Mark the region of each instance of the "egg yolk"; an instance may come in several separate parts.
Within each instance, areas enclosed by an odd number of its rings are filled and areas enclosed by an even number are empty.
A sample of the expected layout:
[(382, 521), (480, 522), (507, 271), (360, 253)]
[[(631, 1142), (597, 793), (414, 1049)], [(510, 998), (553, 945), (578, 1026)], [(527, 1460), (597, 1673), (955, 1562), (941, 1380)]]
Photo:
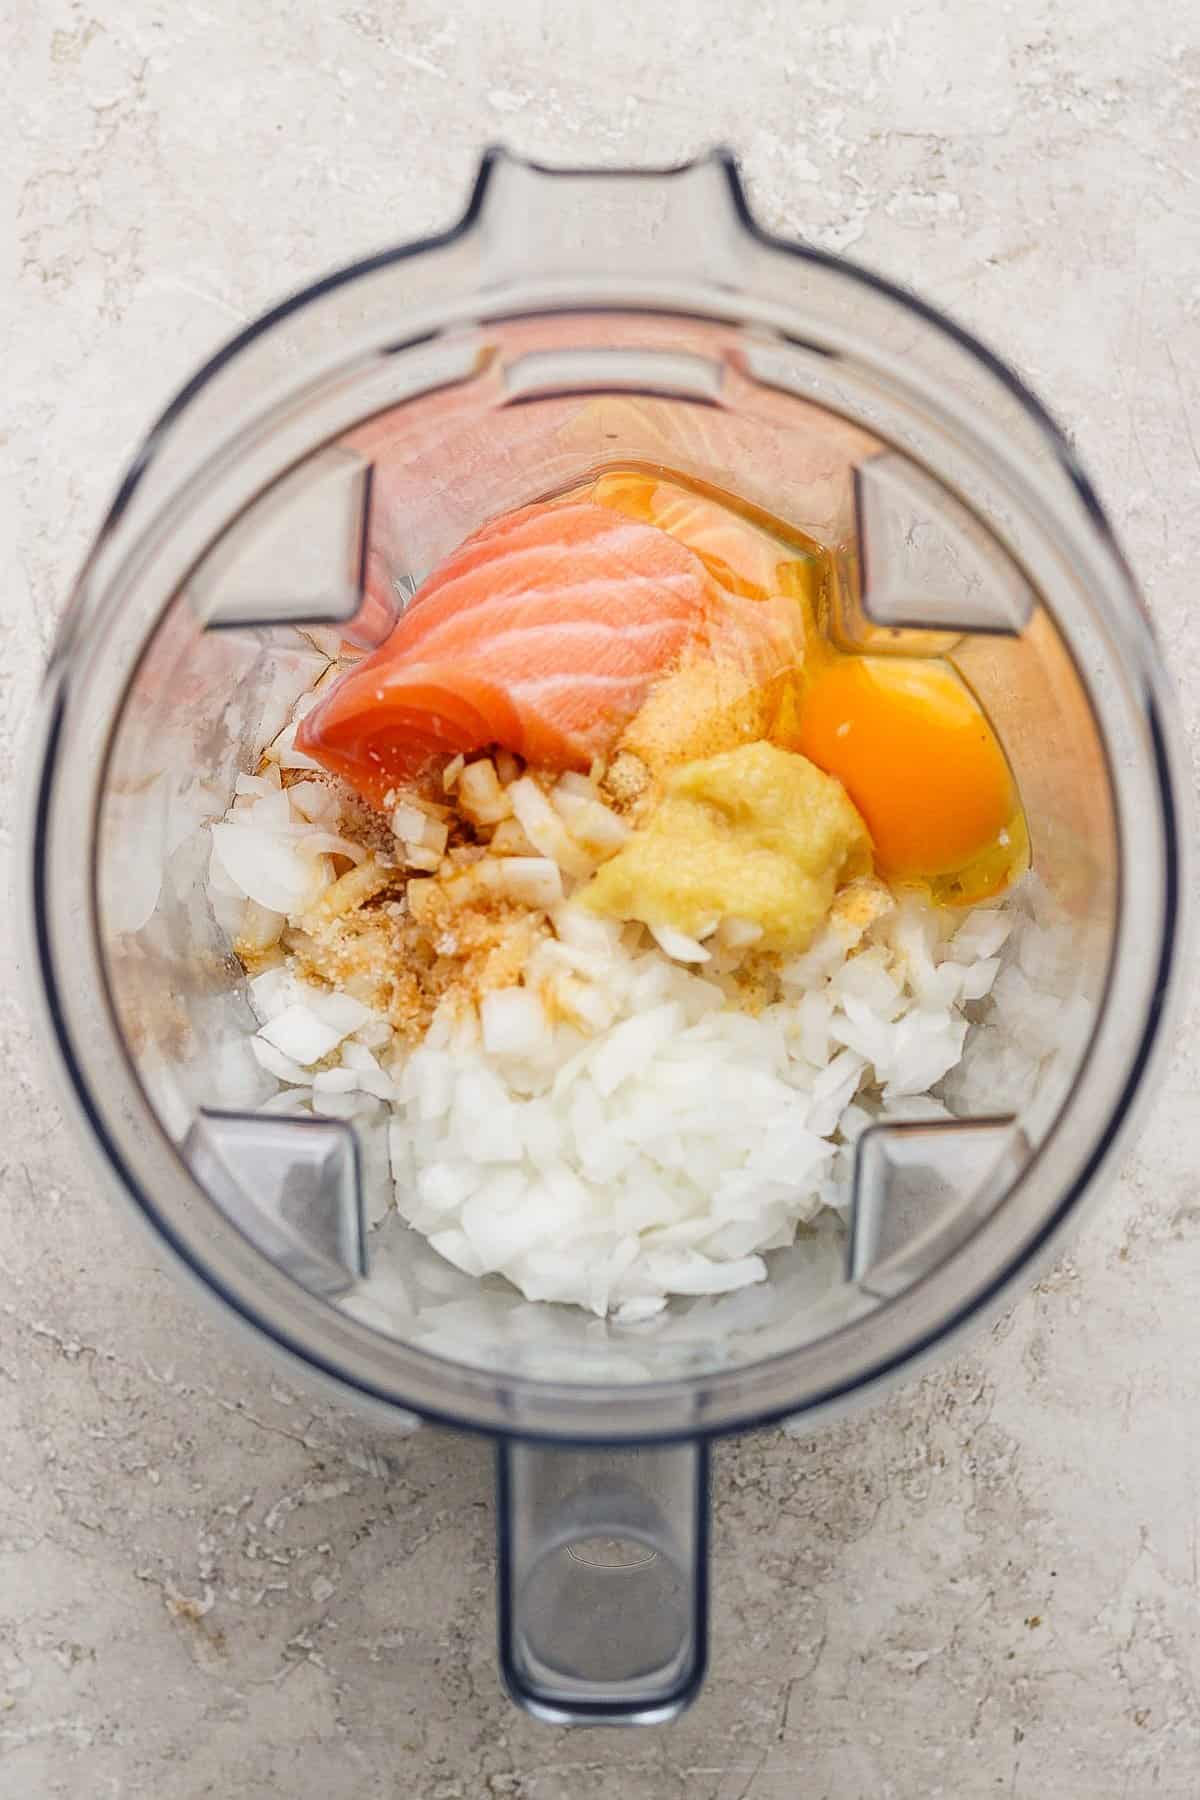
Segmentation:
[[(1029, 838), (1015, 781), (998, 739), (974, 694), (942, 654), (954, 641), (923, 633), (924, 656), (905, 656), (893, 630), (880, 628), (874, 636), (893, 645), (892, 655), (844, 651), (829, 639), (818, 550), (794, 545), (737, 513), (713, 494), (646, 468), (601, 471), (571, 497), (584, 498), (664, 530), (698, 555), (719, 587), (743, 600), (793, 606), (804, 648), (800, 666), (759, 690), (767, 740), (800, 754), (841, 783), (871, 832), (878, 871), (895, 883), (918, 883), (943, 905), (973, 904), (1003, 891), (1028, 864)], [(696, 674), (687, 669), (660, 690), (635, 723), (643, 736), (629, 746), (646, 762), (657, 760), (649, 750), (665, 719), (674, 731), (682, 697), (695, 744), (712, 733), (711, 718), (681, 681)], [(729, 713), (728, 748), (744, 740), (745, 719)]]
[(1014, 779), (994, 731), (970, 690), (948, 665), (926, 660), (844, 656), (820, 663), (805, 682), (787, 732), (789, 745), (840, 780), (869, 827), (881, 871), (896, 878), (934, 881), (985, 860), (984, 881), (969, 883), (974, 899), (980, 887), (993, 892), (1007, 884), (1026, 842)]

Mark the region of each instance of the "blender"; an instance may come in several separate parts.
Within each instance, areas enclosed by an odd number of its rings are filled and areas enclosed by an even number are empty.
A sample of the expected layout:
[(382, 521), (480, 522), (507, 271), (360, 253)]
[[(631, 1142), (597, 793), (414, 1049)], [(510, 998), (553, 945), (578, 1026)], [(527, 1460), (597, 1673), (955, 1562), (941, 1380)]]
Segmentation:
[[(921, 300), (834, 256), (768, 235), (752, 218), (728, 154), (661, 171), (550, 171), (497, 151), (485, 155), (464, 218), (445, 234), (376, 255), (288, 299), (225, 346), (173, 401), (135, 455), (83, 568), (44, 679), (27, 894), (45, 1028), (75, 1114), (112, 1182), (204, 1291), (301, 1371), (384, 1418), (415, 1414), (497, 1440), (500, 1665), (513, 1698), (548, 1722), (621, 1723), (670, 1719), (696, 1694), (706, 1669), (708, 1446), (720, 1434), (838, 1407), (910, 1367), (1028, 1273), (1098, 1183), (1148, 1084), (1180, 962), (1184, 772), (1158, 650), (1104, 512), (1062, 434), (1007, 366)], [(613, 467), (665, 466), (779, 519), (824, 547), (834, 572), (828, 628), (843, 650), (946, 657), (981, 699), (1001, 737), (1024, 799), (1036, 876), (1060, 946), (1054, 1047), (1031, 1084), (1000, 1060), (978, 1061), (971, 1102), (950, 1119), (875, 1125), (857, 1141), (847, 1234), (829, 1228), (771, 1256), (767, 1283), (732, 1295), (677, 1301), (652, 1330), (627, 1329), (453, 1270), (391, 1210), (384, 1111), (304, 1119), (259, 1109), (273, 1086), (249, 1055), (246, 980), (208, 886), (210, 826), (342, 644), (380, 644), (427, 573), (484, 519)]]

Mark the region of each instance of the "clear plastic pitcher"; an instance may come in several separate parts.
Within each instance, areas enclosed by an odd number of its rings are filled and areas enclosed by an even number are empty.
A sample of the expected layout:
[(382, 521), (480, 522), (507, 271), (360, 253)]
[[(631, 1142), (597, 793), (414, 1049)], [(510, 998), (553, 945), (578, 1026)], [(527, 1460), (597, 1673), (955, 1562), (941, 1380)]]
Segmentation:
[[(1145, 1084), (1180, 959), (1182, 771), (1159, 657), (1122, 554), (1072, 449), (1004, 364), (919, 300), (832, 256), (768, 236), (750, 218), (732, 161), (719, 154), (668, 172), (551, 172), (496, 153), (485, 158), (464, 219), (445, 235), (380, 254), (286, 301), (217, 354), (162, 415), (126, 475), (81, 576), (47, 672), (29, 879), (47, 1029), (98, 1162), (199, 1283), (276, 1348), (350, 1398), (494, 1434), (498, 1447), (500, 1644), (511, 1692), (540, 1717), (564, 1722), (664, 1720), (694, 1696), (705, 1669), (707, 1446), (715, 1435), (834, 1406), (907, 1368), (1021, 1277), (1096, 1184)], [(983, 700), (1015, 769), (1029, 822), (1034, 870), (1059, 946), (1035, 1064), (968, 1038), (959, 1117), (868, 1130), (853, 1153), (848, 1221), (772, 1254), (768, 1281), (733, 1295), (681, 1301), (637, 1330), (459, 1274), (390, 1211), (386, 1137), (377, 1118), (291, 1118), (257, 1110), (273, 1086), (246, 1054), (246, 982), (207, 887), (209, 827), (342, 639), (376, 645), (429, 570), (482, 520), (610, 466), (664, 465), (789, 523), (827, 548), (839, 572), (834, 630), (844, 649), (948, 656)]]

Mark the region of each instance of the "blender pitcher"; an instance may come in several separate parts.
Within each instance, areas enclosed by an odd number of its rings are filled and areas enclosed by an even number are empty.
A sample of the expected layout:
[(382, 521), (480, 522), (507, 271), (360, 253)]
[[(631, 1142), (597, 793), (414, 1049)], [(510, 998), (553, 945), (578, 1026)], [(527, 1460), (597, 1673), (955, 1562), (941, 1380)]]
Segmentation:
[[(349, 1398), (494, 1435), (498, 1447), (500, 1660), (513, 1696), (554, 1722), (665, 1720), (686, 1705), (704, 1677), (708, 1442), (718, 1434), (832, 1406), (907, 1368), (1024, 1274), (1096, 1183), (1144, 1085), (1179, 962), (1182, 768), (1160, 661), (1130, 576), (1096, 497), (1052, 421), (1004, 364), (922, 302), (835, 257), (769, 236), (750, 217), (732, 160), (720, 153), (671, 171), (553, 171), (489, 153), (462, 221), (443, 235), (376, 255), (283, 303), (217, 354), (156, 423), (120, 487), (66, 613), (46, 678), (29, 870), (36, 963), (49, 1038), (99, 1160), (183, 1267), (256, 1333)], [(252, 1017), (228, 917), (208, 884), (210, 826), (342, 643), (378, 645), (428, 572), (484, 519), (613, 467), (668, 467), (803, 531), (830, 554), (829, 628), (843, 650), (946, 656), (984, 702), (1015, 771), (1028, 820), (1038, 891), (1057, 949), (1033, 1063), (972, 1032), (951, 1118), (872, 1126), (847, 1153), (846, 1215), (770, 1256), (768, 1281), (727, 1296), (676, 1300), (660, 1319), (625, 1328), (572, 1307), (527, 1302), (498, 1277), (478, 1282), (447, 1264), (391, 1210), (384, 1103), (303, 1118), (267, 1105), (276, 1085), (247, 1053)]]

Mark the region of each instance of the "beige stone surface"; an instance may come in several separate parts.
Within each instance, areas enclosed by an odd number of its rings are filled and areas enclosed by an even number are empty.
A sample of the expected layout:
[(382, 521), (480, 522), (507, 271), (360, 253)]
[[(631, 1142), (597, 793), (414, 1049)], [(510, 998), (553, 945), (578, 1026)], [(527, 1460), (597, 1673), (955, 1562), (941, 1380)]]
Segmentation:
[[(0, 998), (3, 1210), (0, 1228), (0, 1794), (7, 1800), (168, 1800), (422, 1796), (422, 1800), (925, 1800), (1190, 1800), (1200, 1787), (1200, 1362), (1200, 1121), (1193, 1013), (1139, 1144), (1072, 1253), (953, 1361), (819, 1437), (766, 1433), (718, 1452), (713, 1676), (697, 1708), (674, 1727), (637, 1734), (561, 1733), (524, 1720), (501, 1698), (494, 1664), (490, 1475), (486, 1446), (431, 1431), (393, 1439), (312, 1401), (257, 1364), (119, 1222), (47, 1094), (5, 942)], [(0, 854), (17, 856), (22, 741), (57, 609), (121, 465), (151, 417), (204, 355), (282, 292), (363, 251), (443, 225), (456, 213), (485, 140), (553, 160), (670, 162), (719, 139), (741, 150), (753, 199), (768, 224), (853, 253), (916, 286), (1003, 349), (1072, 430), (1139, 569), (1194, 735), (1200, 686), (1200, 24), (1193, 0), (976, 3), (972, 0), (580, 3), (404, 0), (5, 0), (3, 146), (0, 692)]]

